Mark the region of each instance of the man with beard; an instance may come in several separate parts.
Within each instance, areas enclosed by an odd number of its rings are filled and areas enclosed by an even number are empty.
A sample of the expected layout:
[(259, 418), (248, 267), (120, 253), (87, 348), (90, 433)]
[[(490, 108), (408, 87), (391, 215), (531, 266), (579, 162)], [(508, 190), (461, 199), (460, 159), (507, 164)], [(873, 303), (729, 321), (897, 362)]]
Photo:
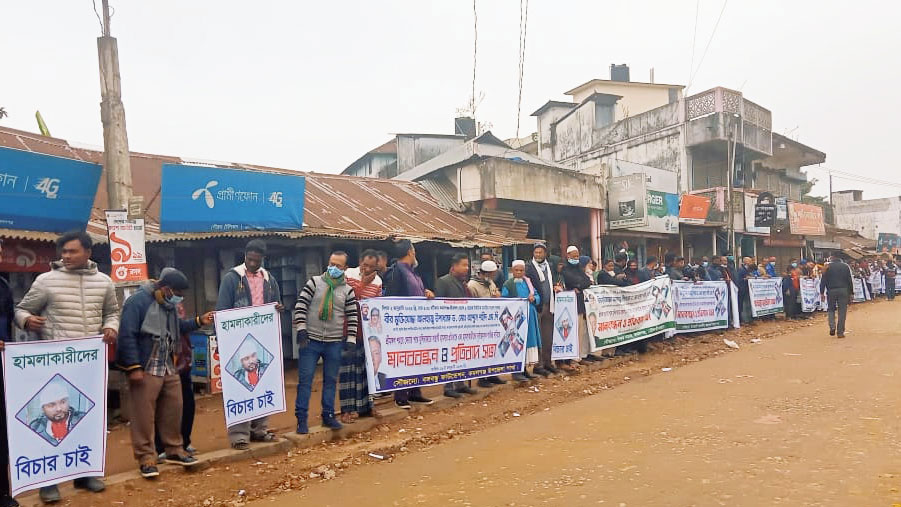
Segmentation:
[(546, 377), (559, 371), (553, 366), (552, 358), (553, 334), (554, 319), (553, 314), (555, 305), (554, 294), (553, 268), (547, 257), (547, 246), (540, 242), (533, 245), (533, 259), (526, 263), (525, 275), (529, 278), (533, 286), (540, 296), (541, 306), (538, 310), (539, 316), (539, 326), (541, 338), (541, 344), (539, 350), (539, 361), (532, 372)]
[[(502, 295), (495, 282), (499, 270), (497, 264), (491, 260), (485, 260), (481, 264), (478, 276), (470, 280), (467, 285), (468, 290), (474, 298), (498, 298)], [(497, 376), (481, 377), (476, 384), (480, 387), (487, 388), (495, 386), (508, 383)]]
[(257, 348), (250, 342), (245, 341), (242, 345), (239, 351), (239, 355), (241, 367), (235, 374), (237, 380), (248, 389), (252, 391), (257, 385), (260, 379), (270, 364), (260, 361)]
[(29, 427), (53, 446), (61, 442), (84, 416), (85, 414), (70, 407), (69, 400), (70, 395), (68, 391), (63, 385), (53, 382), (40, 392), (40, 400), (42, 414), (29, 422)]
[[(450, 269), (448, 273), (438, 279), (435, 288), (435, 295), (440, 298), (461, 299), (471, 298), (472, 295), (467, 286), (467, 282), (470, 277), (470, 266), (468, 254), (459, 253), (452, 256)], [(461, 398), (463, 394), (474, 394), (478, 391), (470, 387), (463, 381), (444, 383), (444, 395), (451, 398)]]
[(576, 293), (580, 346), (580, 353), (584, 355), (583, 360), (589, 362), (599, 361), (600, 359), (590, 354), (591, 346), (590, 341), (590, 337), (587, 326), (585, 304), (584, 302), (583, 291), (591, 286), (593, 282), (590, 279), (584, 272), (584, 268), (587, 263), (587, 258), (581, 259), (579, 249), (575, 246), (569, 246), (567, 249), (567, 261), (563, 271), (563, 281), (565, 290), (571, 290)]

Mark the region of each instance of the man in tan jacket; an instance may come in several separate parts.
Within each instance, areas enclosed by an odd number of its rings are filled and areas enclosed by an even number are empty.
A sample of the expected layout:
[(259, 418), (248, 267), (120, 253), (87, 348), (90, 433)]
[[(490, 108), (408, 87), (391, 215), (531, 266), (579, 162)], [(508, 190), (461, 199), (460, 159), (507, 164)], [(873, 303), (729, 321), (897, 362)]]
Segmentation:
[[(486, 260), (481, 263), (478, 275), (468, 282), (467, 287), (473, 298), (498, 298), (502, 296), (495, 282), (495, 279), (499, 279), (498, 274), (499, 269), (496, 263), (491, 260)], [(481, 377), (477, 382), (478, 387), (488, 388), (508, 382), (497, 376)]]
[[(75, 231), (63, 235), (57, 242), (62, 260), (51, 262), (51, 271), (38, 276), (15, 310), (15, 324), (42, 340), (54, 340), (90, 336), (102, 334), (106, 343), (115, 343), (119, 323), (119, 307), (114, 285), (109, 277), (98, 270), (96, 263), (90, 260), (92, 241), (87, 232)], [(85, 477), (73, 481), (76, 488), (99, 492), (106, 487), (98, 477)], [(40, 488), (40, 499), (46, 503), (58, 502), (61, 498), (57, 485)]]

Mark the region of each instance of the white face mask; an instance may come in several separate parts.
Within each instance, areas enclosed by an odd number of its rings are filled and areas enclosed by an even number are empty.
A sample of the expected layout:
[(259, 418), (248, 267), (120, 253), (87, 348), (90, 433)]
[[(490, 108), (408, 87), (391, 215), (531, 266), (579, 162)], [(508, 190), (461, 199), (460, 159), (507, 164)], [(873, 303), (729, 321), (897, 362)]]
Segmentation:
[(611, 270), (606, 272), (611, 276), (614, 276), (615, 272), (616, 271)]

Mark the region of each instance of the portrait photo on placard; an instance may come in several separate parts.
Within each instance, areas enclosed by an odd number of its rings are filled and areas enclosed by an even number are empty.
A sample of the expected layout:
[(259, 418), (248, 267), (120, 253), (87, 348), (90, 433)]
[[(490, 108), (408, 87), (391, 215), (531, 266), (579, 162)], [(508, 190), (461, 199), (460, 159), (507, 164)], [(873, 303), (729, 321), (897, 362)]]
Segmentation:
[(78, 424), (94, 407), (95, 403), (85, 395), (60, 374), (56, 374), (17, 412), (16, 419), (23, 423), (37, 435), (52, 445), (57, 446), (73, 431)]
[(271, 364), (274, 356), (251, 334), (247, 334), (239, 347), (226, 364), (226, 371), (248, 390), (253, 391)]

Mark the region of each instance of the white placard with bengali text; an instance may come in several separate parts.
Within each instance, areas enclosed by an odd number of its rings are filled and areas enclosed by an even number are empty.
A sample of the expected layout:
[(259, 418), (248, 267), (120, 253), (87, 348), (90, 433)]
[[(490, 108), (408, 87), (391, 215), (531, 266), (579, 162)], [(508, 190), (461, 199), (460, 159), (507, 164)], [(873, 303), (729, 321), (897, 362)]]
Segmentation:
[(781, 288), (782, 284), (782, 278), (778, 277), (774, 278), (752, 278), (747, 280), (749, 285), (752, 316), (757, 317), (776, 314), (784, 311), (783, 297)]
[(578, 359), (580, 355), (580, 344), (578, 326), (577, 297), (574, 291), (565, 291), (555, 294), (555, 311), (552, 315), (554, 320), (553, 329), (553, 335), (552, 360)]

